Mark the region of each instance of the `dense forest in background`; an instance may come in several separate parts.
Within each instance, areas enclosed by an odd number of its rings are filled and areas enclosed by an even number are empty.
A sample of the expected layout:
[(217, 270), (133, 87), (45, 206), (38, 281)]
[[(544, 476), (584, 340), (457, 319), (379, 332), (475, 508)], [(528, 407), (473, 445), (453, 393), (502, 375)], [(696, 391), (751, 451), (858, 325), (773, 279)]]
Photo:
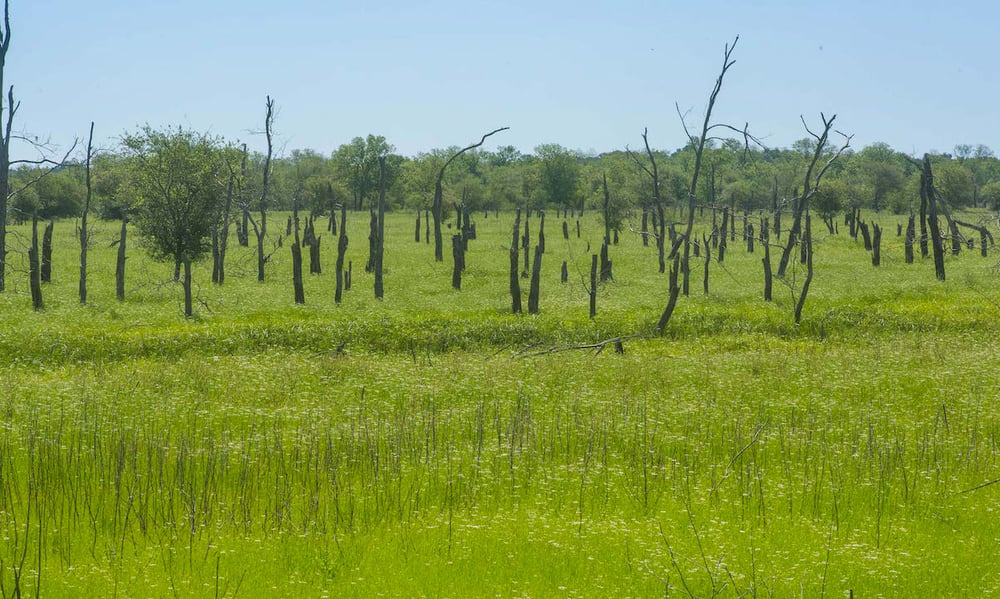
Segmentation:
[[(463, 153), (449, 165), (442, 184), (445, 207), (461, 206), (470, 211), (522, 208), (584, 210), (603, 207), (603, 179), (606, 175), (610, 192), (610, 225), (618, 229), (641, 214), (653, 215), (653, 183), (626, 148), (590, 156), (555, 144), (544, 144), (527, 154), (510, 145), (491, 151), (476, 149)], [(378, 194), (381, 157), (385, 162), (386, 210), (429, 210), (432, 205), (436, 179), (442, 166), (460, 147), (436, 149), (410, 157), (397, 154), (393, 145), (381, 136), (356, 137), (327, 156), (311, 150), (295, 150), (271, 163), (270, 202), (274, 209), (291, 209), (295, 198), (314, 215), (328, 214), (343, 205), (356, 211), (374, 207)], [(816, 145), (808, 137), (782, 149), (747, 148), (740, 140), (728, 140), (708, 144), (697, 201), (700, 205), (731, 206), (741, 211), (781, 212), (787, 200), (795, 197)], [(883, 143), (875, 143), (857, 151), (849, 149), (833, 164), (812, 204), (818, 215), (831, 224), (835, 214), (857, 208), (906, 214), (919, 208), (920, 169), (908, 156)], [(931, 155), (937, 191), (952, 207), (1000, 209), (1000, 161), (986, 145), (957, 145), (952, 152)], [(10, 203), (11, 219), (18, 223), (36, 214), (42, 219), (79, 217), (86, 194), (86, 173), (82, 165), (66, 164), (43, 177), (44, 169), (24, 167), (11, 172), (13, 196)], [(94, 206), (101, 217), (116, 218), (139, 207), (132, 181), (133, 167), (126, 151), (111, 151), (96, 155), (92, 169)], [(692, 143), (673, 151), (656, 151), (661, 193), (667, 205), (684, 206), (695, 153)], [(261, 193), (265, 156), (251, 152), (241, 181), (237, 206), (249, 207)], [(242, 152), (236, 145), (213, 139), (221, 157), (236, 165)], [(636, 157), (644, 161), (644, 150)]]

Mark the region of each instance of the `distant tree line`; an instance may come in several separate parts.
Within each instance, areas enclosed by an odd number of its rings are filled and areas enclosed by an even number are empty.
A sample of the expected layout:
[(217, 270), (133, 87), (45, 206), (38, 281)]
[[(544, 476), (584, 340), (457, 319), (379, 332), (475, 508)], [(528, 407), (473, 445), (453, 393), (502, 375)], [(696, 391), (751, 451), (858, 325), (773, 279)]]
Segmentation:
[[(576, 210), (597, 209), (604, 213), (603, 180), (607, 176), (611, 199), (607, 213), (612, 228), (619, 228), (625, 216), (653, 212), (653, 181), (621, 149), (591, 156), (555, 144), (544, 144), (525, 154), (512, 146), (465, 152), (449, 166), (443, 184), (445, 209), (460, 207), (468, 211), (524, 209)], [(443, 163), (458, 147), (436, 149), (409, 157), (396, 154), (394, 146), (381, 136), (356, 137), (327, 156), (308, 149), (273, 158), (270, 207), (276, 210), (291, 210), (295, 199), (311, 216), (328, 215), (345, 206), (351, 210), (368, 210), (376, 205), (379, 188), (379, 158), (384, 158), (386, 210), (427, 210), (432, 205), (436, 177)], [(698, 205), (731, 205), (743, 211), (780, 210), (780, 202), (795, 196), (813, 147), (809, 138), (782, 149), (749, 149), (736, 140), (708, 145), (704, 159), (705, 175), (698, 187)], [(920, 173), (907, 156), (880, 142), (856, 151), (848, 151), (832, 169), (813, 206), (828, 224), (839, 213), (860, 209), (907, 214), (920, 203)], [(952, 207), (1000, 210), (1000, 161), (988, 146), (959, 145), (950, 153), (931, 154), (937, 189)], [(41, 169), (28, 166), (11, 170), (12, 187), (38, 178), (37, 182), (12, 198), (8, 208), (11, 222), (25, 222), (36, 214), (41, 219), (78, 217), (86, 195), (85, 170), (69, 164), (39, 179)], [(100, 218), (120, 219), (123, 211), (139, 209), (134, 160), (124, 144), (120, 150), (96, 155), (92, 167), (94, 206)], [(673, 151), (653, 150), (658, 164), (659, 192), (667, 206), (675, 206), (685, 197), (694, 153), (691, 144)], [(264, 156), (250, 153), (242, 183), (244, 195), (253, 196), (262, 185)], [(214, 139), (213, 146), (220, 160), (235, 147)]]

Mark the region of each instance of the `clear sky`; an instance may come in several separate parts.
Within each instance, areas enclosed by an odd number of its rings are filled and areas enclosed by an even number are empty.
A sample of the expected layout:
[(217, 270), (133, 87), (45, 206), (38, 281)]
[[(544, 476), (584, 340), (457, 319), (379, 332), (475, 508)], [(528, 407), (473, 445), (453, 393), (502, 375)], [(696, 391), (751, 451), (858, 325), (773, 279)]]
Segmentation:
[(994, 39), (1000, 19), (1000, 3), (923, 1), (713, 1), (621, 0), (616, 2), (525, 0), (488, 1), (192, 0), (10, 0), (13, 35), (5, 77), (22, 103), (15, 128), (63, 145), (84, 136), (92, 119), (101, 145), (111, 148), (121, 134), (147, 123), (155, 127), (179, 125), (263, 146), (260, 135), (266, 94), (275, 97), (279, 111), (275, 127), (284, 152), (307, 147), (326, 154), (356, 135), (382, 134), (403, 154), (468, 143), (498, 126), (511, 126), (486, 147), (511, 144), (526, 152), (543, 143), (556, 143), (588, 153), (641, 145), (640, 132), (647, 126), (654, 147), (674, 150), (685, 142), (674, 102), (698, 121), (721, 63), (724, 44), (741, 35), (717, 110), (718, 118), (741, 127), (745, 121), (768, 146), (785, 147), (805, 135), (798, 115), (816, 124), (819, 112), (836, 113), (838, 129), (854, 134), (856, 148), (881, 140), (904, 152), (949, 151), (958, 143), (986, 144), (1000, 151), (1000, 71)]

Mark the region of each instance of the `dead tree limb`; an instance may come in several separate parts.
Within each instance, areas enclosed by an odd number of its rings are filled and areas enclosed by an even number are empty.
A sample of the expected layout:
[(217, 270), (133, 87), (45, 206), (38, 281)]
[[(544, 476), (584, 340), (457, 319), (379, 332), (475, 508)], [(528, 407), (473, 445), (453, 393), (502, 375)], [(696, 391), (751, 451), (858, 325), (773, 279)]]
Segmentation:
[(432, 211), (434, 226), (435, 250), (435, 261), (443, 261), (443, 242), (441, 230), (441, 225), (443, 214), (443, 180), (446, 169), (453, 161), (466, 152), (479, 147), (483, 145), (488, 137), (510, 128), (505, 126), (496, 129), (483, 135), (480, 141), (463, 148), (451, 156), (442, 166), (436, 179)]

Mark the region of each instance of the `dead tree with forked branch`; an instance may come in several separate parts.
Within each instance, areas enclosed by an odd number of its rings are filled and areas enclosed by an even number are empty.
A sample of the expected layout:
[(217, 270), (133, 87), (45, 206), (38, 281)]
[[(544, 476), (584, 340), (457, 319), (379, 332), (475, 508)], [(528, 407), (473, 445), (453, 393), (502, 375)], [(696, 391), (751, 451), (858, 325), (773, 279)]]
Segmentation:
[[(671, 280), (668, 302), (655, 328), (656, 332), (662, 332), (668, 323), (676, 304), (679, 289), (675, 282), (678, 275), (673, 270), (678, 269), (685, 274), (690, 272), (691, 237), (694, 225), (696, 193), (705, 145), (709, 139), (716, 140), (712, 133), (718, 129), (726, 129), (742, 134), (747, 152), (751, 141), (758, 145), (764, 146), (749, 133), (749, 124), (745, 124), (742, 130), (725, 123), (712, 123), (711, 116), (723, 84), (725, 75), (735, 62), (731, 57), (739, 39), (738, 35), (732, 43), (725, 46), (723, 65), (713, 87), (705, 113), (700, 136), (696, 137), (688, 130), (684, 117), (678, 105), (676, 107), (689, 142), (695, 150), (695, 161), (690, 186), (688, 190), (688, 211), (685, 231), (674, 240), (669, 256), (674, 262), (670, 276)], [(683, 256), (678, 252), (683, 245)]]
[(488, 133), (484, 134), (479, 142), (470, 145), (463, 148), (451, 156), (442, 166), (436, 179), (432, 211), (434, 228), (435, 250), (435, 261), (439, 262), (443, 261), (443, 242), (441, 228), (441, 224), (443, 216), (443, 180), (446, 169), (453, 161), (466, 152), (479, 147), (483, 145), (488, 137), (505, 130), (509, 129), (509, 127), (500, 127)]

